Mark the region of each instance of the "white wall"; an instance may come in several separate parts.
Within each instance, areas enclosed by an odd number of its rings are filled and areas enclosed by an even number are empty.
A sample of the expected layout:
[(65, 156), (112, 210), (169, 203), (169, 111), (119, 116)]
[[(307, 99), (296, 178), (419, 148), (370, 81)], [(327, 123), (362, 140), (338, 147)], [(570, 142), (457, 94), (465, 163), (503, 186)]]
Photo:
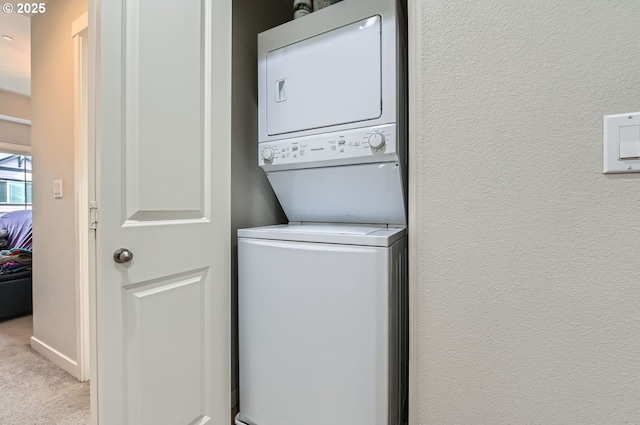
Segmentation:
[(640, 175), (602, 175), (602, 115), (640, 110), (640, 1), (567, 0), (454, 2), (442, 0), (410, 0), (410, 12), (413, 16), (414, 104), (413, 117), (414, 209), (411, 233), (414, 244), (414, 304), (417, 326), (413, 346), (417, 366), (414, 370), (413, 425), (590, 424), (640, 424), (640, 274), (638, 263), (640, 248)]
[(257, 149), (257, 34), (291, 19), (293, 14), (292, 3), (257, 0), (233, 0), (233, 37), (232, 41), (233, 57), (232, 70), (233, 74), (232, 89), (232, 228), (231, 234), (233, 287), (232, 294), (232, 391), (236, 391), (238, 383), (237, 336), (237, 229), (286, 222), (286, 219), (263, 171), (258, 166)]
[[(87, 11), (87, 0), (55, 0), (47, 2), (47, 13), (33, 16), (31, 30), (32, 53), (32, 151), (34, 168), (33, 179), (33, 235), (34, 251), (33, 268), (34, 340), (32, 346), (77, 376), (78, 342), (76, 338), (76, 322), (77, 318), (75, 266), (79, 257), (75, 251), (75, 238), (76, 234), (74, 184), (74, 138), (73, 69), (74, 61), (71, 22)], [(52, 193), (54, 179), (63, 179), (63, 199), (54, 199)]]

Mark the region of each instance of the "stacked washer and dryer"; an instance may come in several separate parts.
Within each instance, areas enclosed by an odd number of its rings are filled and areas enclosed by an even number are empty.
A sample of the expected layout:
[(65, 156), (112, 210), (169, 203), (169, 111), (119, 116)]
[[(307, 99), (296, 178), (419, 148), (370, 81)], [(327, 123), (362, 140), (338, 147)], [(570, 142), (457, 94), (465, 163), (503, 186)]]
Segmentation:
[(236, 418), (237, 425), (400, 425), (406, 422), (408, 386), (407, 219), (406, 97), (404, 19), (395, 0), (346, 0), (258, 35), (259, 119), (258, 159), (288, 218), (289, 224), (238, 230), (238, 296), (240, 412)]

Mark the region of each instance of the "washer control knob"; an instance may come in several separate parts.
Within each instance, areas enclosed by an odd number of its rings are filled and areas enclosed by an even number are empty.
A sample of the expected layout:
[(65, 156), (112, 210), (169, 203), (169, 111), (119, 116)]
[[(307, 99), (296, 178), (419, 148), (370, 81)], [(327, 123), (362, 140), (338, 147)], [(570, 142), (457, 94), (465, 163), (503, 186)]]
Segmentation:
[(275, 154), (273, 149), (269, 147), (266, 147), (266, 148), (262, 150), (262, 156), (265, 161), (270, 162), (274, 159)]
[(368, 140), (369, 144), (372, 149), (380, 149), (385, 146), (385, 136), (381, 133), (373, 133), (369, 138)]

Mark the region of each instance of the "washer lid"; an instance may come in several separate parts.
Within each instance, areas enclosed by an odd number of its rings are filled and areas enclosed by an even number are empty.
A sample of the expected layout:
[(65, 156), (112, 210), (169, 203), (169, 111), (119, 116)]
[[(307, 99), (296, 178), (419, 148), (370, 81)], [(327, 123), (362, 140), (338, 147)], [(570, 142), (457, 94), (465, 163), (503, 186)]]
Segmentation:
[(238, 230), (238, 238), (248, 238), (290, 241), (358, 245), (388, 247), (401, 238), (406, 234), (406, 228), (402, 226), (395, 226), (389, 227), (353, 224), (315, 223), (290, 223), (283, 225), (277, 225), (243, 229)]

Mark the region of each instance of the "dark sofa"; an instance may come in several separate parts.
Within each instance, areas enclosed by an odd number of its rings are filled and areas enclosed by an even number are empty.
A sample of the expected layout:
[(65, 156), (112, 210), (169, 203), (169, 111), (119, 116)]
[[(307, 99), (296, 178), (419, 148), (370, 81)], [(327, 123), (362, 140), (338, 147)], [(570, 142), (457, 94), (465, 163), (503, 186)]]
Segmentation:
[(32, 313), (32, 280), (31, 271), (24, 271), (9, 275), (0, 275), (0, 320), (4, 320), (10, 318)]
[[(0, 320), (4, 320), (10, 318), (32, 313), (32, 274), (29, 261), (28, 270), (17, 271), (18, 269), (5, 273), (3, 264), (0, 276)], [(0, 229), (7, 229), (3, 232), (6, 236), (6, 247), (2, 249), (17, 248), (32, 250), (32, 215), (30, 210), (22, 210), (7, 213), (0, 218)]]

